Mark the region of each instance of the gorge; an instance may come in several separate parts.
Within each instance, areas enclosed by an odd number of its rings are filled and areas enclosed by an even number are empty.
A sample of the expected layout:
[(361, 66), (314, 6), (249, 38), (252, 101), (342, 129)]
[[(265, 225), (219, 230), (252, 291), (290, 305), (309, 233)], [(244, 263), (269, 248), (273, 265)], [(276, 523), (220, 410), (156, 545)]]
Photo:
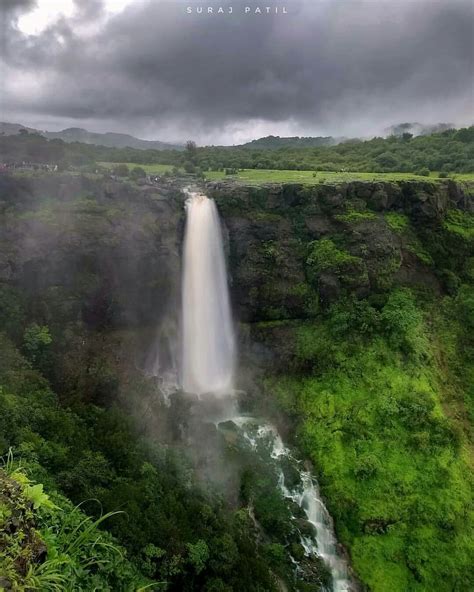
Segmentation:
[[(472, 440), (472, 220), (474, 208), (471, 185), (448, 180), (251, 185), (219, 180), (199, 189), (207, 195), (187, 207), (188, 222), (208, 229), (185, 239), (185, 192), (177, 180), (150, 187), (100, 176), (40, 173), (36, 175), (1, 175), (0, 188), (3, 247), (0, 258), (1, 336), (0, 440), (3, 454), (10, 446), (33, 478), (77, 504), (96, 497), (105, 511), (125, 510), (101, 524), (125, 550), (119, 577), (117, 566), (101, 577), (102, 590), (136, 589), (151, 582), (166, 582), (155, 589), (221, 591), (244, 590), (326, 590), (334, 577), (334, 590), (347, 588), (344, 561), (348, 557), (361, 588), (378, 592), (468, 589), (473, 581), (470, 517)], [(218, 418), (209, 423), (205, 392), (223, 393), (231, 384), (240, 408), (225, 416), (217, 396)], [(225, 277), (224, 257), (210, 237), (221, 240), (212, 199), (220, 212), (229, 278)], [(183, 371), (183, 389), (165, 386), (162, 377)], [(222, 297), (228, 282), (230, 295), (208, 309), (210, 287)], [(188, 362), (179, 368), (180, 339), (186, 335)], [(182, 282), (181, 255), (194, 262), (189, 277)], [(331, 522), (319, 500), (323, 499), (333, 519), (335, 532), (347, 555), (334, 543)], [(88, 502), (81, 507), (93, 517), (100, 517), (100, 509)], [(47, 508), (36, 528), (52, 529)], [(81, 589), (88, 590), (96, 574), (85, 574)], [(206, 251), (215, 267), (204, 266)], [(180, 295), (188, 281), (193, 291)]]

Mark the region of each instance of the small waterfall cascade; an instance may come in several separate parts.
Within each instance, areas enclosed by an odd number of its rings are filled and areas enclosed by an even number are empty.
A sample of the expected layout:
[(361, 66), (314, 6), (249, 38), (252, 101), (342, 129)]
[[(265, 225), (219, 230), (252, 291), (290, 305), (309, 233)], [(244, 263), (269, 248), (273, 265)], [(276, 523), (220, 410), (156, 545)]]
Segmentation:
[(235, 359), (235, 339), (232, 318), (220, 221), (215, 202), (203, 194), (186, 190), (188, 197), (186, 204), (186, 224), (184, 248), (182, 294), (182, 387), (184, 391), (199, 395), (207, 393), (223, 396), (231, 394), (232, 390)]
[[(328, 568), (332, 576), (332, 588), (330, 592), (353, 592), (355, 587), (349, 572), (347, 561), (339, 551), (333, 525), (332, 519), (321, 497), (317, 483), (309, 472), (301, 468), (300, 462), (291, 455), (291, 451), (285, 446), (275, 427), (249, 416), (235, 416), (230, 419), (239, 429), (243, 436), (254, 450), (260, 449), (262, 445), (267, 447), (269, 457), (268, 461), (274, 463), (278, 476), (278, 484), (283, 497), (297, 504), (305, 512), (308, 522), (313, 526), (313, 535), (301, 534), (301, 543), (307, 556), (315, 555), (320, 557)], [(283, 463), (289, 461), (296, 470), (300, 479), (290, 487), (286, 487)]]

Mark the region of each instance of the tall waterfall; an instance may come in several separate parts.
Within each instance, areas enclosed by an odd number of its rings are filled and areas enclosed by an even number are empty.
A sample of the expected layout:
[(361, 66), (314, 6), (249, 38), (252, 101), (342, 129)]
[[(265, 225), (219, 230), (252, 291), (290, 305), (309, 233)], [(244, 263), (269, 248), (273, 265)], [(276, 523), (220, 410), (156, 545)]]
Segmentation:
[[(182, 291), (182, 370), (181, 385), (184, 391), (197, 394), (213, 393), (222, 396), (232, 394), (236, 347), (232, 319), (220, 222), (216, 206), (213, 200), (200, 193), (187, 191), (186, 212)], [(238, 432), (256, 454), (261, 455), (278, 477), (278, 485), (282, 496), (289, 501), (296, 532), (300, 532), (300, 541), (306, 559), (318, 556), (324, 561), (332, 576), (331, 592), (351, 592), (355, 590), (350, 579), (346, 560), (340, 555), (331, 518), (320, 496), (317, 484), (308, 472), (304, 471), (284, 445), (280, 436), (273, 426), (256, 418), (239, 415), (236, 408), (219, 410), (232, 415), (216, 420), (215, 416), (204, 415), (220, 430), (234, 424)], [(292, 478), (291, 485), (286, 486), (284, 469), (290, 465), (300, 479)], [(300, 531), (302, 518), (302, 510), (313, 530)], [(226, 407), (234, 400), (230, 397), (222, 397), (218, 402)], [(295, 503), (302, 509), (298, 514), (292, 514)], [(296, 567), (296, 574), (302, 566), (290, 556)], [(232, 430), (232, 446), (236, 445), (235, 437), (236, 431)]]
[(230, 393), (232, 389), (235, 357), (235, 343), (220, 222), (216, 206), (213, 200), (200, 193), (187, 191), (188, 197), (186, 204), (187, 219), (185, 235), (182, 292), (182, 330), (183, 344), (182, 367), (182, 387), (187, 392), (198, 394), (211, 393), (222, 395)]

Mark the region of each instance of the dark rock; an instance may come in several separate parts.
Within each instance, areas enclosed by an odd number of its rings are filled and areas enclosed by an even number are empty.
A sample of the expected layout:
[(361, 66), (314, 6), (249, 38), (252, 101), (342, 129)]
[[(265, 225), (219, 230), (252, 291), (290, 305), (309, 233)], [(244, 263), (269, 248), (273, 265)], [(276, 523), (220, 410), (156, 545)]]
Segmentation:
[(322, 304), (328, 305), (337, 300), (341, 292), (341, 284), (339, 279), (334, 275), (322, 273), (319, 277), (318, 286), (318, 290)]

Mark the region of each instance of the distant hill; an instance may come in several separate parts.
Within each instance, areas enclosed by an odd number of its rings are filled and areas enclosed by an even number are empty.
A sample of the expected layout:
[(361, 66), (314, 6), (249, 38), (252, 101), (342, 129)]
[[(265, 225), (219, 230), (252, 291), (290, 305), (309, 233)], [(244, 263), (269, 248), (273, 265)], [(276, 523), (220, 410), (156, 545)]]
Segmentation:
[(19, 134), (20, 130), (23, 129), (27, 130), (30, 133), (41, 133), (40, 131), (33, 128), (30, 128), (21, 124), (13, 123), (0, 122), (0, 134), (5, 135), (14, 135)]
[(60, 139), (67, 143), (78, 142), (114, 148), (125, 148), (127, 147), (144, 150), (150, 149), (161, 150), (183, 150), (185, 146), (158, 141), (152, 141), (140, 139), (130, 135), (110, 132), (104, 133), (100, 133), (90, 132), (81, 128), (68, 128), (58, 132), (50, 132), (27, 127), (20, 124), (0, 122), (0, 133), (7, 135), (15, 135), (19, 133), (21, 129), (25, 129), (30, 133), (37, 133), (49, 139)]
[(430, 135), (434, 133), (439, 133), (451, 129), (456, 129), (459, 127), (451, 123), (441, 123), (426, 125), (415, 122), (407, 122), (393, 125), (386, 129), (385, 132), (387, 136), (395, 135), (396, 136), (400, 136), (404, 133), (409, 133), (415, 136), (426, 135)]
[(331, 146), (339, 143), (343, 140), (330, 137), (283, 137), (270, 135), (266, 137), (260, 138), (239, 146), (244, 148), (267, 149), (277, 149), (285, 147), (298, 148), (302, 148), (326, 146)]

